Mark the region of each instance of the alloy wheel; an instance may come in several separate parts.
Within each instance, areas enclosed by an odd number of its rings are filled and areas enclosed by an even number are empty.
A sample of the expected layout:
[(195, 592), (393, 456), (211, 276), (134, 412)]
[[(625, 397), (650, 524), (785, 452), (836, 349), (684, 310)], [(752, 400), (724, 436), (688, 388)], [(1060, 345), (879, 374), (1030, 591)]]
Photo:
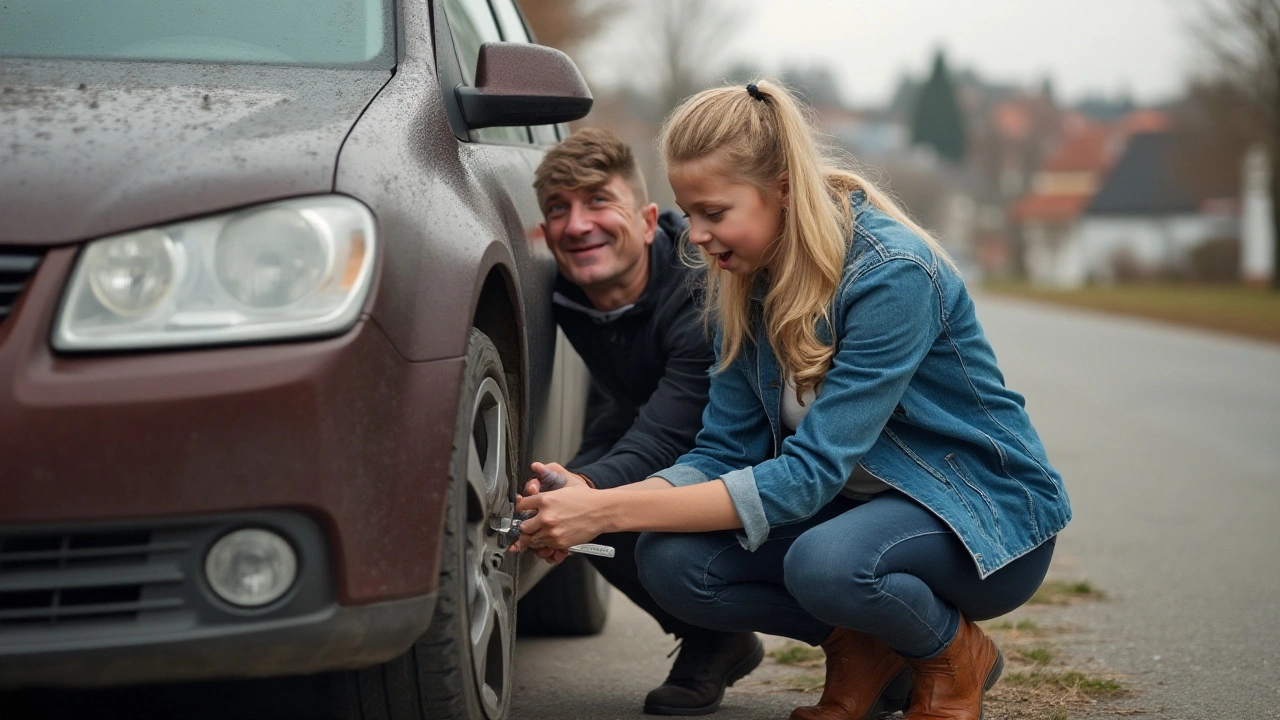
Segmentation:
[(512, 517), (513, 511), (510, 452), (511, 420), (502, 388), (492, 377), (485, 377), (472, 400), (472, 418), (466, 472), (469, 496), (465, 540), (467, 616), (473, 675), (486, 715), (491, 718), (498, 718), (510, 691), (511, 650), (514, 637), (515, 563), (510, 553), (498, 544), (498, 534), (492, 530), (496, 519)]

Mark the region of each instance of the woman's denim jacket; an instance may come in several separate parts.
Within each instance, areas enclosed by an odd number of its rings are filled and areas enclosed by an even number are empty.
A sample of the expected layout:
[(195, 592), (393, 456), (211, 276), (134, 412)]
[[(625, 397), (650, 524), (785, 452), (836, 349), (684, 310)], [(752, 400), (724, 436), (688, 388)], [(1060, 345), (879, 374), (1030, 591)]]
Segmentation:
[(828, 341), (833, 328), (836, 352), (817, 397), (793, 435), (785, 436), (780, 416), (781, 388), (785, 387), (775, 355), (762, 330), (726, 369), (714, 375), (696, 447), (667, 469), (654, 474), (678, 486), (720, 478), (725, 483), (744, 528), (743, 546), (754, 551), (767, 539), (770, 528), (807, 519), (836, 497), (857, 465), (928, 508), (950, 526), (968, 548), (983, 578), (1051, 537), (1066, 525), (1072, 515), (1065, 489), (1025, 411), (1023, 397), (1007, 388), (962, 280), (916, 233), (873, 206), (860, 190), (852, 195), (855, 218), (852, 241), (831, 313), (831, 326), (820, 325), (818, 334)]

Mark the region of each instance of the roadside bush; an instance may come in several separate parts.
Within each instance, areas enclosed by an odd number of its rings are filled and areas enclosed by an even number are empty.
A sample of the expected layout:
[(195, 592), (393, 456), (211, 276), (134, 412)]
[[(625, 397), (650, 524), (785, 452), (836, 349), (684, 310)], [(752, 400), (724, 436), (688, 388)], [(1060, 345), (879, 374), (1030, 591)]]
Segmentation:
[(1238, 238), (1217, 238), (1208, 241), (1191, 251), (1188, 258), (1188, 276), (1190, 280), (1201, 282), (1220, 283), (1234, 283), (1240, 281), (1241, 243)]

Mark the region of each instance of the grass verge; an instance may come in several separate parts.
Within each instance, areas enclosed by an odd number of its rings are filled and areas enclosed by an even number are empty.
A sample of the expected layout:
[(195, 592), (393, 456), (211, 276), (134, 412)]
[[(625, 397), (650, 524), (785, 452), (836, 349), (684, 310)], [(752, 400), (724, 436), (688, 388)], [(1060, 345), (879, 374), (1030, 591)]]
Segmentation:
[(1273, 341), (1280, 342), (1280, 293), (1265, 288), (1233, 286), (1168, 284), (1142, 284), (1072, 289), (1058, 289), (1037, 287), (1025, 282), (994, 281), (983, 284), (982, 289), (993, 294), (1142, 317)]

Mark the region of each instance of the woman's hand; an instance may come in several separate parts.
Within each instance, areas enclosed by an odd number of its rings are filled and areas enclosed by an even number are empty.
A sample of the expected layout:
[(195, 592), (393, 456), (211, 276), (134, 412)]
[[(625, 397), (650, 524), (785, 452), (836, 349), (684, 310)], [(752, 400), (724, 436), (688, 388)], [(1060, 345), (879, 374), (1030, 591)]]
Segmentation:
[[(565, 551), (570, 546), (588, 542), (608, 529), (605, 509), (606, 491), (593, 490), (585, 486), (567, 485), (559, 490), (532, 494), (518, 499), (517, 510), (521, 512), (537, 512), (519, 525), (522, 535), (509, 549), (516, 552), (527, 548)], [(542, 552), (538, 555), (547, 559)]]

